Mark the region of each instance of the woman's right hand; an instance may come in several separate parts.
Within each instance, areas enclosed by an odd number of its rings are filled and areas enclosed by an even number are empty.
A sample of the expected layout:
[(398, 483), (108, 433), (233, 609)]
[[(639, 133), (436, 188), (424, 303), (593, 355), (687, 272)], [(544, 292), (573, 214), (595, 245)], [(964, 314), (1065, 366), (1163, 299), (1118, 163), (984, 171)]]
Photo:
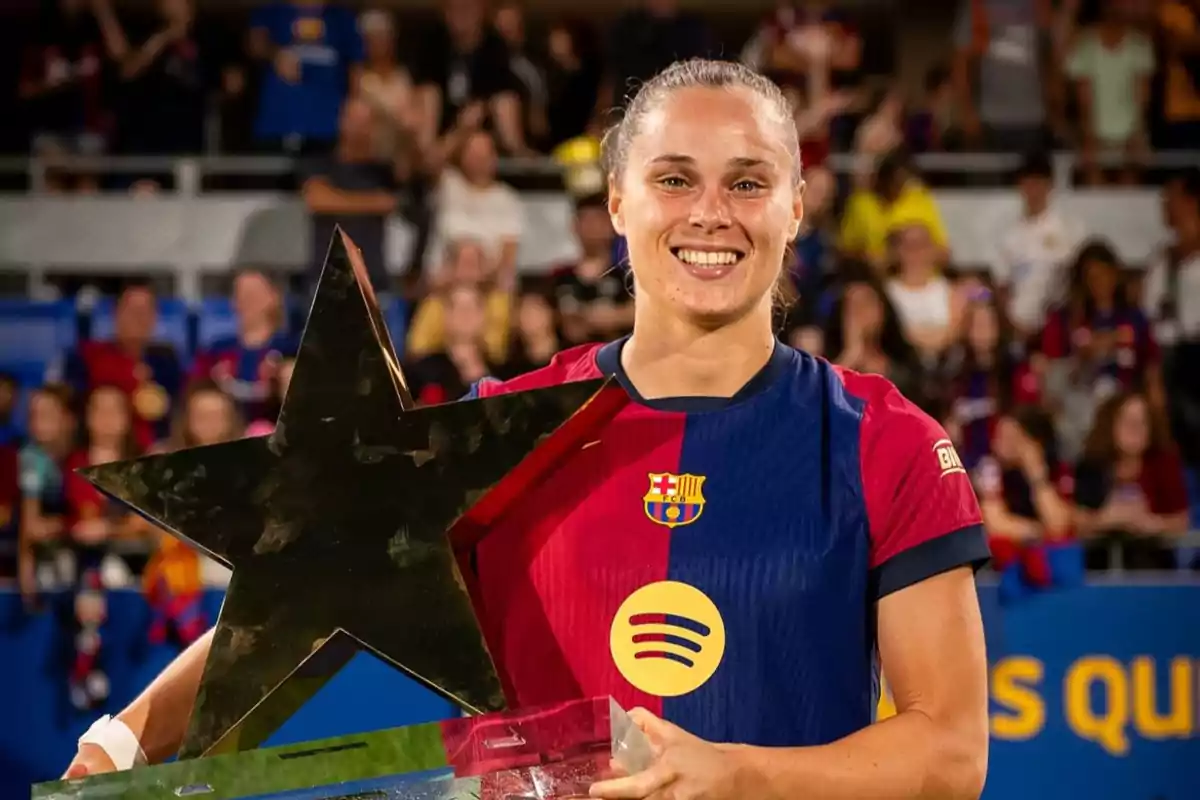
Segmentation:
[(87, 743), (80, 745), (76, 755), (64, 774), (63, 779), (70, 780), (98, 774), (110, 773), (116, 771), (116, 766), (110, 757), (99, 745)]

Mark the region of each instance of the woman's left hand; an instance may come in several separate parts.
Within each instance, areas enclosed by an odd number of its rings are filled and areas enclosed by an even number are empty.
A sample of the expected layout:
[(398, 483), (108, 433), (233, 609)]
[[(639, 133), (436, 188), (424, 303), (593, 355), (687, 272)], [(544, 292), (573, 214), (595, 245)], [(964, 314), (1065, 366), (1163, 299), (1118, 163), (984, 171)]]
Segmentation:
[(716, 744), (699, 738), (643, 709), (634, 709), (629, 715), (649, 739), (655, 758), (649, 769), (636, 774), (602, 781), (591, 786), (590, 797), (635, 800), (732, 800), (736, 798), (763, 797), (763, 792), (755, 790), (752, 773), (739, 755), (746, 748), (736, 745)]

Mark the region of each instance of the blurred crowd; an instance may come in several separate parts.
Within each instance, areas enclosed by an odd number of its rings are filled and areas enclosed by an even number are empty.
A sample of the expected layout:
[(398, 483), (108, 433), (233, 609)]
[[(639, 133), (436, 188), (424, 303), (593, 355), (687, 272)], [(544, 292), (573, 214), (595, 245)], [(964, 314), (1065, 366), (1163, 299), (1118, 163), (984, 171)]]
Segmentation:
[[(554, 19), (535, 38), (519, 3), (443, 0), (439, 16), (413, 32), (399, 15), (376, 8), (360, 14), (321, 0), (264, 3), (253, 11), (245, 37), (209, 31), (188, 0), (160, 0), (158, 20), (139, 30), (106, 0), (59, 0), (30, 42), (19, 90), (34, 152), (47, 159), (90, 153), (272, 152), (297, 156), (297, 187), (312, 216), (313, 252), (324, 253), (336, 224), (360, 244), (380, 292), (401, 295), (411, 308), (405, 331), (392, 331), (415, 396), (423, 403), (451, 402), (482, 376), (510, 377), (545, 364), (565, 346), (619, 337), (632, 326), (632, 283), (606, 207), (596, 141), (628, 87), (680, 57), (734, 54), (779, 80), (795, 101), (807, 183), (805, 222), (787, 263), (778, 323), (782, 340), (852, 369), (885, 375), (944, 424), (978, 490), (999, 571), (1018, 573), (1024, 586), (1049, 586), (1057, 545), (1080, 546), (1087, 569), (1200, 569), (1184, 539), (1193, 525), (1200, 470), (1200, 170), (1171, 173), (1159, 188), (1170, 239), (1148, 264), (1126, 264), (1086, 218), (1074, 218), (1055, 203), (1051, 152), (1079, 153), (1079, 181), (1141, 182), (1152, 151), (1194, 148), (1200, 140), (1200, 4), (1190, 0), (963, 0), (949, 43), (915, 93), (867, 73), (863, 30), (851, 14), (823, 1), (780, 5), (740, 48), (719, 40), (703, 18), (677, 9), (673, 0), (648, 0), (621, 14), (605, 35), (584, 20)], [(245, 267), (231, 281), (237, 334), (186, 353), (153, 339), (158, 299), (149, 284), (129, 283), (117, 298), (112, 337), (84, 341), (61, 357), (28, 402), (28, 419), (14, 417), (16, 381), (0, 379), (0, 523), (18, 555), (9, 563), (30, 609), (56, 579), (81, 588), (74, 611), (81, 632), (102, 614), (102, 588), (140, 580), (156, 611), (154, 634), (188, 640), (204, 628), (195, 604), (207, 567), (191, 552), (105, 501), (71, 470), (140, 453), (267, 433), (286, 391), (299, 330), (275, 276)], [(992, 257), (983, 265), (957, 264), (930, 181), (914, 167), (914, 153), (952, 150), (1020, 153), (1023, 161), (1010, 184), (1020, 210), (991, 228)], [(518, 243), (529, 234), (518, 190), (501, 179), (500, 159), (549, 154), (567, 165), (577, 258), (543, 274), (518, 269)], [(383, 271), (384, 222), (393, 213), (407, 217), (418, 233), (401, 282)], [(82, 635), (72, 691), (83, 707), (102, 695), (92, 640)], [(151, 180), (105, 187), (84, 170), (53, 171), (49, 191), (160, 190)], [(836, 151), (857, 155), (852, 173), (836, 174), (825, 165)]]

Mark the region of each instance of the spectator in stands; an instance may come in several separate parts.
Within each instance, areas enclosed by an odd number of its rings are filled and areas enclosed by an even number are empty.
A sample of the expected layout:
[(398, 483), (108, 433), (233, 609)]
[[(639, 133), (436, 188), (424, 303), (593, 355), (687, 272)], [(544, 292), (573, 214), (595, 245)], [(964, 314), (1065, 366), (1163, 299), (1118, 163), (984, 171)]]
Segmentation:
[[(1122, 566), (1128, 569), (1168, 569), (1175, 566), (1169, 543), (1185, 534), (1189, 528), (1188, 501), (1182, 466), (1162, 420), (1143, 394), (1123, 391), (1107, 399), (1098, 410), (1075, 479), (1075, 521), (1079, 537), (1087, 543), (1086, 559), (1090, 570)], [(1109, 557), (1115, 554), (1119, 562), (1113, 563)]]
[(510, 55), (509, 65), (516, 82), (516, 87), (521, 106), (523, 134), (525, 141), (530, 144), (545, 142), (548, 133), (547, 110), (547, 91), (546, 76), (542, 68), (531, 57), (527, 35), (524, 11), (520, 3), (513, 0), (507, 0), (496, 5), (493, 11), (493, 26), (505, 43)]
[(129, 522), (128, 514), (120, 504), (111, 503), (94, 487), (75, 471), (79, 468), (133, 458), (145, 450), (138, 443), (135, 432), (133, 412), (128, 395), (120, 386), (98, 385), (87, 394), (84, 409), (84, 443), (66, 459), (64, 470), (64, 489), (66, 505), (65, 529), (75, 543), (85, 547), (99, 547), (109, 540), (123, 535)]
[(888, 295), (896, 311), (906, 338), (917, 350), (923, 361), (932, 366), (959, 335), (965, 298), (962, 292), (939, 270), (939, 251), (930, 228), (920, 221), (898, 225), (891, 233), (891, 245), (894, 255), (894, 273), (887, 283)]
[(346, 98), (357, 93), (363, 58), (363, 45), (352, 10), (317, 0), (281, 0), (258, 7), (251, 18), (249, 53), (262, 67), (263, 80), (255, 134), (264, 146), (298, 154), (327, 153), (338, 139), (340, 111)]
[(1075, 456), (1091, 424), (1096, 405), (1120, 390), (1144, 390), (1161, 405), (1162, 396), (1159, 348), (1144, 314), (1129, 300), (1128, 286), (1122, 279), (1119, 258), (1105, 243), (1091, 242), (1081, 249), (1070, 272), (1066, 302), (1051, 312), (1041, 336), (1039, 357), (1034, 366), (1043, 374), (1043, 383), (1048, 398), (1059, 412), (1059, 434), (1064, 454), (1069, 458)]
[(158, 9), (161, 18), (158, 28), (139, 45), (131, 49), (121, 64), (123, 106), (120, 135), (124, 151), (134, 154), (198, 154), (204, 149), (205, 119), (209, 94), (216, 86), (218, 75), (215, 44), (197, 24), (192, 0), (159, 0)]
[(961, 0), (953, 36), (956, 50), (953, 71), (963, 130), (969, 146), (1005, 151), (1026, 152), (1044, 147), (1047, 139), (1047, 94), (1049, 72), (1046, 61), (1051, 8), (1048, 0)]
[(362, 98), (370, 104), (375, 115), (375, 137), (376, 157), (382, 162), (389, 163), (400, 160), (405, 164), (407, 172), (415, 170), (419, 164), (418, 139), (420, 110), (410, 72), (397, 59), (397, 36), (393, 17), (388, 11), (373, 10), (363, 13), (359, 21), (364, 43), (365, 59), (359, 85)]
[(484, 302), (483, 327), (481, 336), (489, 363), (500, 363), (507, 355), (513, 298), (511, 290), (497, 281), (495, 262), (490, 260), (483, 244), (470, 238), (450, 242), (446, 250), (446, 258), (433, 292), (418, 304), (410, 325), (407, 340), (407, 356), (412, 359), (419, 359), (446, 348), (445, 331), (449, 328), (445, 318), (449, 312), (449, 294), (455, 289), (463, 286), (479, 290)]
[(903, 334), (899, 319), (882, 286), (874, 276), (865, 271), (857, 275), (849, 275), (832, 307), (823, 333), (823, 350), (834, 363), (861, 372), (883, 375), (893, 382), (905, 396), (917, 403), (925, 402), (918, 356)]
[(464, 239), (474, 239), (484, 247), (488, 260), (495, 265), (494, 281), (502, 288), (511, 291), (515, 285), (518, 247), (524, 228), (523, 210), (520, 199), (512, 188), (497, 178), (497, 154), (494, 140), (488, 132), (477, 129), (465, 134), (454, 166), (445, 170), (440, 178), (435, 209), (436, 240), (443, 243)]
[(1164, 393), (1174, 439), (1181, 446), (1181, 454), (1190, 469), (1190, 474), (1200, 494), (1200, 170), (1193, 169), (1171, 180), (1164, 189), (1164, 211), (1167, 224), (1173, 233), (1173, 242), (1153, 259), (1145, 280), (1142, 299), (1145, 312), (1154, 323), (1154, 336), (1163, 348), (1163, 373)]
[(525, 285), (518, 298), (514, 329), (510, 339), (510, 346), (506, 359), (494, 369), (493, 377), (505, 380), (530, 372), (548, 364), (553, 356), (564, 347), (552, 298), (539, 282)]
[[(155, 551), (147, 563), (142, 578), (143, 591), (152, 612), (149, 635), (150, 643), (159, 644), (171, 637), (182, 646), (188, 645), (211, 625), (201, 609), (201, 558), (197, 551), (176, 537), (155, 527), (146, 532), (156, 543)], [(166, 451), (232, 441), (243, 435), (242, 424), (235, 399), (210, 380), (191, 384), (173, 422), (171, 438), (159, 446)]]
[(301, 192), (311, 218), (311, 244), (310, 286), (315, 287), (336, 228), (340, 227), (360, 250), (376, 291), (388, 292), (391, 282), (385, 265), (384, 246), (386, 219), (398, 206), (396, 164), (378, 159), (375, 143), (375, 119), (371, 106), (362, 98), (350, 98), (341, 111), (338, 145), (331, 157), (307, 160), (302, 166)]
[(1086, 180), (1096, 185), (1102, 181), (1104, 171), (1099, 159), (1103, 154), (1116, 154), (1123, 157), (1124, 177), (1131, 182), (1134, 176), (1133, 165), (1144, 163), (1149, 147), (1149, 121), (1150, 83), (1155, 63), (1153, 48), (1149, 39), (1134, 27), (1130, 19), (1132, 11), (1124, 0), (1103, 0), (1103, 11), (1099, 23), (1084, 30), (1075, 41), (1066, 64), (1066, 74), (1075, 82), (1077, 102), (1080, 110), (1082, 131), (1081, 155)]
[(488, 357), (484, 339), (487, 324), (485, 298), (476, 286), (463, 284), (449, 288), (445, 293), (444, 326), (441, 337), (441, 347), (411, 364), (406, 372), (414, 398), (421, 404), (428, 405), (452, 401), (465, 395), (472, 384), (495, 371)]
[(550, 28), (547, 45), (549, 60), (547, 75), (547, 138), (544, 143), (549, 151), (561, 144), (584, 134), (591, 125), (603, 74), (603, 67), (592, 29), (582, 23), (571, 21), (558, 21)]
[(19, 386), (16, 377), (8, 373), (0, 372), (0, 446), (16, 444), (20, 437), (20, 432), (15, 415)]
[[(22, 116), (30, 127), (32, 149), (36, 154), (50, 158), (95, 155), (104, 151), (111, 137), (113, 121), (105, 90), (106, 74), (113, 64), (124, 58), (128, 48), (108, 0), (58, 0), (44, 4), (37, 33), (25, 52), (18, 87), (18, 95), (23, 105)], [(81, 190), (93, 190), (97, 185), (94, 175), (69, 175), (57, 169), (50, 175), (51, 189), (65, 189), (72, 185)]]
[(992, 551), (994, 568), (1002, 574), (1002, 597), (1030, 586), (1044, 588), (1056, 583), (1066, 583), (1071, 574), (1054, 575), (1056, 564), (1063, 573), (1076, 571), (1063, 569), (1066, 560), (1055, 557), (1057, 552), (1069, 552), (1073, 520), (1069, 497), (1071, 488), (1070, 471), (1059, 459), (1055, 441), (1053, 420), (1044, 410), (1031, 406), (1020, 406), (1006, 413), (997, 420), (991, 454), (980, 460), (972, 473)]
[(444, 143), (438, 144), (461, 120), (464, 112), (474, 117), (476, 126), (490, 122), (504, 149), (515, 156), (530, 153), (525, 138), (518, 82), (510, 66), (511, 55), (504, 41), (488, 22), (484, 0), (443, 0), (442, 19), (422, 37), (422, 46), (414, 70), (421, 105), (422, 145), (425, 149), (447, 149)]
[(75, 429), (70, 403), (70, 390), (64, 385), (47, 384), (32, 393), (29, 403), (29, 441), (20, 449), (19, 460), (21, 501), (18, 558), (19, 587), (27, 608), (32, 608), (36, 598), (37, 588), (36, 576), (38, 548), (63, 536), (66, 509), (63, 468), (72, 448)]
[(807, 322), (815, 317), (818, 303), (828, 281), (835, 271), (835, 249), (832, 207), (836, 190), (835, 179), (831, 171), (822, 166), (805, 172), (805, 203), (804, 214), (798, 234), (792, 245), (790, 262), (786, 266), (790, 293), (802, 306), (800, 316)]
[(995, 293), (985, 287), (978, 287), (968, 297), (963, 314), (962, 334), (948, 353), (943, 371), (949, 395), (946, 399), (951, 418), (960, 432), (955, 442), (966, 469), (971, 470), (991, 451), (992, 438), (1000, 415), (1019, 405), (1034, 405), (1040, 400), (1036, 378), (1023, 358), (1021, 345), (1016, 339)]
[(242, 269), (233, 279), (232, 301), (238, 329), (236, 336), (216, 341), (197, 353), (191, 373), (191, 381), (211, 381), (235, 400), (242, 418), (252, 420), (271, 416), (278, 370), (284, 359), (295, 356), (298, 345), (296, 338), (285, 330), (283, 300), (280, 292), (264, 272), (254, 269)]
[(868, 261), (882, 272), (889, 259), (888, 240), (893, 230), (904, 224), (924, 224), (938, 250), (940, 264), (948, 258), (948, 237), (934, 196), (915, 174), (908, 156), (902, 151), (892, 151), (883, 158), (874, 174), (866, 178), (864, 184), (854, 190), (846, 202), (839, 239), (839, 249), (844, 257)]
[(580, 250), (580, 257), (574, 264), (556, 269), (551, 277), (556, 307), (561, 318), (564, 337), (571, 344), (610, 340), (624, 334), (632, 328), (633, 312), (631, 289), (624, 270), (611, 262), (615, 236), (605, 196), (591, 195), (577, 199), (575, 205), (574, 234)]
[(132, 283), (123, 290), (117, 300), (114, 315), (114, 336), (112, 341), (85, 341), (65, 356), (61, 374), (79, 398), (89, 396), (94, 389), (103, 386), (117, 387), (126, 393), (135, 415), (134, 426), (135, 439), (143, 449), (167, 433), (172, 404), (182, 388), (183, 374), (179, 358), (172, 346), (152, 341), (157, 321), (157, 302), (151, 287), (144, 283)]
[(1026, 156), (1017, 176), (1017, 187), (1022, 203), (1019, 217), (988, 220), (987, 229), (997, 247), (990, 264), (993, 279), (1005, 297), (1008, 314), (1021, 337), (1031, 337), (1039, 331), (1045, 320), (1049, 307), (1061, 298), (1056, 297), (1065, 281), (1064, 270), (1083, 239), (1082, 225), (1051, 204), (1052, 166), (1047, 155), (1038, 153)]
[(602, 120), (613, 107), (623, 107), (631, 96), (630, 89), (649, 79), (675, 61), (701, 57), (717, 57), (718, 44), (705, 21), (696, 14), (680, 10), (678, 0), (641, 0), (636, 7), (625, 12), (616, 19), (609, 33), (605, 76), (598, 97), (596, 118)]
[(1158, 6), (1158, 25), (1164, 51), (1163, 119), (1155, 143), (1158, 148), (1168, 150), (1193, 150), (1200, 141), (1200, 5), (1194, 0), (1164, 0)]

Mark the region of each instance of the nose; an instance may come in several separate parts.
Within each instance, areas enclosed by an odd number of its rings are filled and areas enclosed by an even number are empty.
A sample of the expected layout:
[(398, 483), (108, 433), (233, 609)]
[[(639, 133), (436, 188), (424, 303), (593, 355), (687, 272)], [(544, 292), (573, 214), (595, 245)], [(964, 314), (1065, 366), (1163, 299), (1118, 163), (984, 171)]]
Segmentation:
[(730, 227), (731, 223), (731, 216), (727, 197), (719, 185), (710, 185), (699, 194), (692, 206), (689, 222), (692, 227), (707, 232), (715, 231)]

